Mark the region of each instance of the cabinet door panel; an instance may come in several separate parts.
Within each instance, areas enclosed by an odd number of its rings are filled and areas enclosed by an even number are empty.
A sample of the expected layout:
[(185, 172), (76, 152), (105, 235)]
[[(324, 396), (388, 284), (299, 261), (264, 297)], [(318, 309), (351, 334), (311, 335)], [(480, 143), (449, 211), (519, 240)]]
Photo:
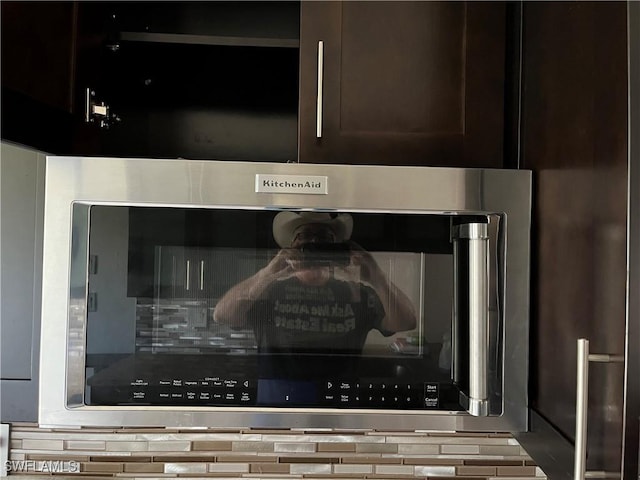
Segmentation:
[[(505, 7), (503, 3), (423, 2), (303, 2), (301, 10), (300, 157), (301, 162), (401, 164), (502, 167), (503, 124)], [(316, 138), (317, 60), (319, 40), (324, 43), (322, 138)]]

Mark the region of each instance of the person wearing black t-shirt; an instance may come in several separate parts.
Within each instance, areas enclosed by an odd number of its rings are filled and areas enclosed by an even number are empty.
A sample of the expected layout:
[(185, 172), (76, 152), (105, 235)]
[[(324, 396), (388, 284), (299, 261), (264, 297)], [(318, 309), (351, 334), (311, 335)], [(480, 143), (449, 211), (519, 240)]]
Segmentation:
[(268, 265), (249, 278), (232, 287), (219, 301), (214, 312), (214, 321), (238, 328), (253, 328), (260, 354), (265, 354), (260, 375), (277, 379), (326, 378), (328, 369), (334, 368), (341, 369), (336, 375), (347, 375), (354, 369), (369, 332), (376, 329), (386, 336), (415, 328), (416, 318), (414, 307), (406, 295), (390, 281), (371, 255), (350, 239), (353, 227), (352, 217), (348, 214), (333, 214), (321, 212), (281, 212), (274, 218), (273, 229), (274, 238), (281, 249)]

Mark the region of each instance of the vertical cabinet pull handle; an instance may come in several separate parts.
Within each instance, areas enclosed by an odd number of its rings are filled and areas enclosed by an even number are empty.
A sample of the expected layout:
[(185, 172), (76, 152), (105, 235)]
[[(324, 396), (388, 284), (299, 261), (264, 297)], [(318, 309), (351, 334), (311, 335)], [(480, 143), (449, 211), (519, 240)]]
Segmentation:
[(190, 288), (190, 262), (188, 259), (186, 262), (186, 290), (188, 291)]
[(586, 471), (587, 418), (588, 404), (589, 362), (618, 363), (624, 363), (624, 356), (620, 355), (600, 354), (589, 354), (589, 340), (581, 338), (577, 340), (577, 364), (576, 397), (576, 416), (575, 439), (574, 462), (574, 480), (583, 480), (586, 478), (620, 478), (620, 473), (614, 472)]
[(321, 139), (322, 135), (323, 109), (323, 80), (324, 58), (324, 41), (318, 41), (317, 66), (317, 108), (316, 131), (316, 137)]
[(576, 413), (575, 441), (574, 462), (574, 480), (583, 480), (586, 472), (586, 444), (587, 422), (588, 380), (589, 360), (588, 362), (589, 350), (589, 341), (585, 339), (578, 339), (577, 348)]
[(200, 263), (200, 283), (199, 287), (201, 291), (204, 290), (204, 267), (205, 263), (204, 260), (201, 260)]

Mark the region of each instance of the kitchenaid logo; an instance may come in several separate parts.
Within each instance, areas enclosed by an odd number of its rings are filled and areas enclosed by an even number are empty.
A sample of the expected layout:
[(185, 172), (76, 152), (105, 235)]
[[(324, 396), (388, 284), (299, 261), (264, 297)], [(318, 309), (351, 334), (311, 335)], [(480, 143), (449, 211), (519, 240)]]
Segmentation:
[(256, 174), (255, 185), (255, 191), (258, 193), (287, 193), (310, 194), (328, 194), (327, 185), (328, 181), (326, 176), (279, 175)]

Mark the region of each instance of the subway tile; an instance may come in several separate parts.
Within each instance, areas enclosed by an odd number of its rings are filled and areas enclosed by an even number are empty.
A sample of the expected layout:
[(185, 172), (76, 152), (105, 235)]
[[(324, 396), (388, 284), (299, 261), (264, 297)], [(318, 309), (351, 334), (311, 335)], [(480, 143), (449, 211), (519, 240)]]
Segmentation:
[(12, 449), (18, 449), (22, 448), (22, 440), (18, 439), (12, 439), (14, 438), (10, 439), (10, 443), (9, 448)]
[(101, 458), (109, 456), (130, 456), (130, 454), (126, 452), (108, 452), (104, 451), (96, 452), (90, 452), (86, 450), (64, 450), (63, 452), (56, 450), (15, 450), (11, 453), (24, 453), (32, 457), (36, 455), (44, 457), (48, 457), (49, 460), (55, 460), (59, 458), (66, 458), (74, 460), (80, 457), (85, 457), (89, 459), (92, 456)]
[(497, 468), (494, 466), (461, 466), (457, 468), (457, 475), (478, 476), (495, 476), (497, 473)]
[(31, 432), (12, 432), (12, 438), (21, 439), (42, 439), (51, 440), (104, 441), (108, 440), (115, 441), (132, 441), (136, 440), (136, 435), (132, 434), (127, 434), (107, 432), (101, 433), (85, 433), (81, 430), (73, 430), (75, 431), (59, 432), (49, 432), (45, 431)]
[(396, 446), (398, 454), (405, 455), (437, 455), (440, 451), (440, 445), (420, 444), (400, 444)]
[(163, 442), (168, 441), (235, 441), (239, 440), (254, 441), (261, 441), (261, 435), (257, 435), (251, 434), (247, 435), (239, 433), (219, 433), (207, 431), (196, 433), (158, 433), (136, 434), (136, 440), (143, 440), (152, 442), (161, 441)]
[(246, 463), (253, 462), (265, 462), (274, 463), (278, 461), (278, 457), (270, 455), (260, 455), (248, 453), (246, 454), (242, 454), (224, 453), (222, 454), (216, 455), (213, 461), (218, 462)]
[(374, 465), (374, 473), (381, 475), (413, 475), (415, 467), (411, 466), (401, 465)]
[[(176, 433), (181, 430), (175, 428), (169, 427), (159, 426), (157, 427), (121, 427), (113, 431), (118, 432), (124, 432), (136, 434), (139, 433)], [(106, 429), (100, 428), (87, 428), (83, 427), (81, 431), (94, 431), (92, 432), (106, 431)]]
[(521, 446), (480, 446), (480, 455), (492, 455), (513, 456), (517, 456), (521, 455)]
[(249, 463), (209, 463), (208, 466), (208, 472), (215, 473), (249, 473)]
[(183, 463), (164, 463), (164, 473), (177, 474), (187, 473), (194, 474), (203, 473), (207, 473), (207, 469), (208, 465), (205, 463), (190, 463), (185, 462)]
[(356, 452), (356, 447), (354, 443), (334, 443), (327, 442), (323, 443), (317, 443), (317, 452)]
[(288, 464), (278, 463), (264, 463), (261, 462), (257, 463), (250, 463), (250, 473), (273, 474), (288, 474), (290, 471), (290, 467)]
[(265, 442), (255, 441), (233, 441), (232, 444), (232, 451), (237, 452), (274, 452), (274, 444)]
[[(84, 456), (117, 456), (128, 455), (128, 452), (120, 452), (98, 451), (73, 451), (67, 450), (63, 453), (70, 455), (78, 453)], [(19, 453), (34, 454), (34, 453), (46, 455), (60, 455), (62, 451), (58, 450), (23, 450), (13, 450), (12, 453)]]
[(240, 430), (241, 433), (246, 434), (259, 434), (263, 435), (268, 434), (273, 434), (278, 435), (283, 434), (287, 434), (291, 432), (291, 429), (287, 428), (261, 428), (249, 428)]
[(274, 452), (279, 453), (312, 453), (316, 451), (316, 443), (305, 443), (291, 442), (281, 443), (279, 442), (274, 444)]
[(121, 455), (102, 455), (90, 456), (89, 459), (91, 461), (124, 462), (134, 463), (135, 462), (152, 462), (152, 456), (141, 456), (137, 455), (135, 456), (128, 454), (123, 454)]
[(212, 455), (192, 455), (186, 451), (184, 454), (168, 455), (154, 455), (152, 461), (162, 463), (172, 463), (195, 462), (206, 463), (213, 462), (215, 457)]
[(443, 458), (439, 456), (435, 458), (431, 457), (403, 457), (402, 462), (406, 465), (437, 465), (441, 466), (458, 465), (463, 465), (463, 460), (455, 458)]
[(124, 465), (120, 463), (102, 462), (90, 462), (86, 463), (81, 463), (81, 472), (91, 472), (95, 473), (102, 472), (108, 473), (107, 472), (115, 473), (118, 472), (123, 472)]
[(313, 464), (303, 463), (299, 464), (290, 464), (290, 474), (307, 475), (318, 474), (327, 475), (331, 474), (332, 468), (332, 464)]
[(444, 454), (479, 454), (481, 447), (477, 445), (441, 445), (441, 453)]
[[(294, 475), (287, 473), (261, 473), (263, 474), (255, 473), (243, 473), (241, 477), (236, 476), (229, 480), (236, 480), (239, 478), (250, 478), (258, 480), (275, 479), (273, 480), (294, 479), (301, 479), (304, 477), (301, 475)], [(216, 480), (228, 480), (225, 478), (226, 479), (217, 478), (216, 474)], [(342, 480), (338, 479), (330, 478), (330, 480)], [(321, 476), (321, 478), (328, 478), (325, 476)], [(215, 474), (208, 474), (208, 477)], [(181, 478), (180, 478), (180, 480), (186, 480)]]
[(62, 451), (64, 448), (64, 440), (47, 440), (27, 439), (23, 439), (22, 442), (22, 450), (58, 450)]
[(509, 476), (513, 477), (522, 476), (536, 476), (536, 467), (530, 466), (501, 466), (497, 468), (497, 476)]
[(192, 441), (192, 451), (232, 451), (232, 441)]
[(464, 462), (465, 465), (483, 466), (522, 466), (524, 461), (520, 460), (516, 460), (496, 459), (486, 459), (478, 458), (476, 459), (465, 459)]
[[(83, 470), (89, 474), (145, 478), (164, 478), (168, 475), (180, 475), (181, 480), (206, 476), (221, 478), (298, 478), (302, 476), (339, 478), (402, 478), (417, 476), (450, 478), (457, 473), (456, 480), (466, 476), (494, 477), (499, 480), (528, 480), (529, 476), (540, 480), (546, 477), (512, 435), (490, 432), (477, 433), (473, 432), (456, 433), (425, 431), (395, 431), (308, 429), (169, 429), (162, 428), (113, 429), (40, 429), (35, 426), (25, 426), (12, 437), (12, 459), (16, 454), (26, 459), (38, 454), (42, 460), (61, 458), (61, 450), (84, 465), (96, 465), (97, 471)], [(135, 455), (140, 452), (183, 452), (166, 455)], [(211, 455), (202, 455), (206, 452), (217, 452)], [(276, 454), (291, 454), (285, 458)]]
[(396, 444), (378, 443), (372, 444), (360, 443), (356, 443), (356, 453), (398, 453), (398, 445)]
[(298, 435), (263, 435), (262, 440), (268, 442), (285, 442), (308, 443), (320, 443), (324, 442), (333, 443), (337, 442), (344, 443), (384, 443), (386, 439), (382, 436), (356, 435), (350, 434), (302, 434)]
[(323, 457), (315, 456), (311, 457), (299, 456), (292, 456), (290, 457), (280, 457), (279, 460), (280, 463), (319, 463), (321, 458), (322, 463), (339, 463), (341, 458), (335, 457)]
[(456, 466), (414, 466), (414, 474), (417, 476), (433, 477), (434, 476), (450, 477), (455, 476), (456, 472)]
[(123, 471), (126, 473), (164, 473), (164, 464), (156, 463), (124, 463), (124, 467)]
[(373, 473), (373, 465), (367, 464), (337, 464), (333, 466), (333, 472), (336, 474), (368, 474)]
[(76, 440), (65, 440), (64, 443), (64, 450), (106, 450), (106, 441), (98, 441)]
[(191, 441), (160, 441), (156, 442), (148, 442), (148, 451), (169, 451), (176, 452), (180, 451), (185, 452), (190, 451), (191, 447)]
[(361, 464), (402, 464), (402, 458), (400, 457), (364, 456), (354, 456), (352, 457), (343, 457), (341, 460), (343, 464), (354, 464), (352, 463)]
[(141, 451), (145, 451), (149, 450), (149, 443), (142, 441), (105, 441), (105, 447), (106, 451), (115, 452), (124, 452)]
[(434, 444), (443, 445), (447, 444), (466, 445), (500, 445), (505, 446), (510, 445), (509, 440), (511, 439), (503, 438), (475, 437), (444, 437), (424, 436), (410, 437), (388, 436), (386, 439), (387, 443), (395, 443), (402, 444), (407, 443), (418, 444), (422, 443), (427, 444)]

